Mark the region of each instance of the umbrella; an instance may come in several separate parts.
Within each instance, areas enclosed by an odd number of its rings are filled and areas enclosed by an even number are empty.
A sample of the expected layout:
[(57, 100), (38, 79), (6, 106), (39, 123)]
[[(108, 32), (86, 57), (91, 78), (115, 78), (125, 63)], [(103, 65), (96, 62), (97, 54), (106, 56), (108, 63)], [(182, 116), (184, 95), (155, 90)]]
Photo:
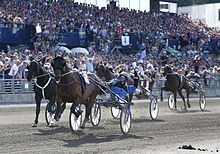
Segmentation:
[(180, 56), (183, 54), (181, 52), (172, 48), (168, 46), (166, 46), (163, 50), (171, 54), (171, 55), (175, 55)]
[(79, 47), (71, 49), (72, 54), (81, 53), (88, 55), (89, 55), (89, 53), (87, 49)]
[(64, 51), (69, 54), (72, 53), (71, 50), (66, 47), (62, 46), (55, 46), (53, 49), (54, 52), (60, 51)]

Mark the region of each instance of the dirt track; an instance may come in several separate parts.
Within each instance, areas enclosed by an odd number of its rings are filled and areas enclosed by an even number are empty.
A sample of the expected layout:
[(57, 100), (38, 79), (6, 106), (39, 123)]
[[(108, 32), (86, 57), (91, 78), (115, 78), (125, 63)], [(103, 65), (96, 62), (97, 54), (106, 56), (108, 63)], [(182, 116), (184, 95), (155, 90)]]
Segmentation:
[[(192, 107), (188, 112), (178, 111), (170, 111), (167, 106), (167, 103), (160, 103), (160, 113), (157, 121), (150, 120), (148, 105), (145, 101), (137, 101), (132, 108), (132, 116), (133, 116), (131, 133), (129, 135), (123, 136), (120, 130), (119, 119), (112, 119), (109, 109), (102, 107), (102, 117), (100, 125), (94, 129), (89, 122), (84, 132), (72, 133), (68, 125), (69, 106), (62, 117), (60, 124), (60, 127), (52, 129), (47, 127), (45, 122), (44, 113), (45, 105), (42, 106), (40, 117), (40, 122), (38, 128), (32, 128), (31, 125), (34, 119), (35, 113), (35, 107), (32, 105), (0, 106), (0, 153), (67, 153), (83, 153), (87, 154), (100, 153), (131, 153), (135, 154), (148, 153), (165, 153), (170, 154), (174, 153), (183, 154), (200, 153), (204, 154), (209, 153), (220, 153), (216, 150), (220, 150), (220, 99), (207, 99), (207, 111), (204, 112), (200, 111), (198, 104), (198, 100), (191, 101)], [(207, 151), (189, 150), (177, 149), (181, 146), (190, 144), (196, 148), (208, 149)], [(182, 104), (180, 100), (178, 104)]]

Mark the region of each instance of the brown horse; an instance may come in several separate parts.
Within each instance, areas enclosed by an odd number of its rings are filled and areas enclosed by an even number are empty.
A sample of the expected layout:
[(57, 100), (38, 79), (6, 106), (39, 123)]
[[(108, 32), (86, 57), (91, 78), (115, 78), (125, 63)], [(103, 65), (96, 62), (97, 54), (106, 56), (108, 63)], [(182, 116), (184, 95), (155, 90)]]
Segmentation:
[(186, 90), (187, 98), (187, 104), (189, 109), (191, 107), (189, 101), (189, 95), (191, 91), (192, 88), (190, 87), (188, 79), (185, 76), (174, 73), (173, 72), (169, 66), (165, 66), (164, 71), (164, 76), (166, 76), (165, 86), (161, 88), (161, 101), (163, 101), (163, 91), (169, 91), (173, 93), (174, 95), (174, 108), (176, 111), (176, 102), (177, 92), (178, 92), (182, 99), (184, 103), (184, 107), (185, 111), (187, 109), (186, 106), (185, 99), (182, 93), (182, 89), (184, 89)]
[(86, 108), (86, 115), (81, 126), (82, 129), (85, 128), (85, 124), (89, 119), (90, 113), (97, 95), (100, 91), (100, 89), (94, 82), (90, 82), (90, 84), (85, 83), (85, 82), (82, 76), (79, 72), (71, 72), (69, 68), (66, 63), (65, 59), (62, 57), (57, 57), (53, 59), (52, 66), (54, 70), (56, 80), (58, 80), (59, 81), (57, 85), (57, 95), (56, 100), (57, 104), (57, 108), (54, 119), (50, 124), (50, 126), (54, 126), (57, 121), (59, 117), (60, 112), (62, 103), (65, 102), (73, 103), (72, 107), (71, 108), (71, 112), (78, 118), (81, 113), (82, 112), (78, 112), (74, 109), (80, 104), (84, 104)]

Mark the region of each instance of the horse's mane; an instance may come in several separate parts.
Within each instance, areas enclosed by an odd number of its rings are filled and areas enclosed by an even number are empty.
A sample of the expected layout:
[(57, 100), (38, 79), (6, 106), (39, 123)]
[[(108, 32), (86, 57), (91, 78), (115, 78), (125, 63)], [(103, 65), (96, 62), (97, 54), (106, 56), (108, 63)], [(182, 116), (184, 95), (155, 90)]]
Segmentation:
[(68, 66), (67, 61), (64, 57), (60, 56), (58, 56), (54, 58), (53, 61), (58, 60), (64, 61), (65, 67), (70, 71), (71, 70), (69, 64)]
[(96, 80), (97, 81), (101, 82), (101, 79), (94, 73), (88, 72), (88, 74), (87, 72), (88, 76)]

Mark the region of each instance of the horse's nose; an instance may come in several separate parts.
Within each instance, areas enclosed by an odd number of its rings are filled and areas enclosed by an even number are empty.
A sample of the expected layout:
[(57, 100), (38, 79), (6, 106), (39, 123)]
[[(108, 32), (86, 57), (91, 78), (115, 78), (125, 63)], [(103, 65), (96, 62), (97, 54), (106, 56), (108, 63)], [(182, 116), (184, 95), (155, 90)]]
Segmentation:
[(56, 76), (55, 79), (57, 81), (61, 80), (60, 79), (60, 76)]

